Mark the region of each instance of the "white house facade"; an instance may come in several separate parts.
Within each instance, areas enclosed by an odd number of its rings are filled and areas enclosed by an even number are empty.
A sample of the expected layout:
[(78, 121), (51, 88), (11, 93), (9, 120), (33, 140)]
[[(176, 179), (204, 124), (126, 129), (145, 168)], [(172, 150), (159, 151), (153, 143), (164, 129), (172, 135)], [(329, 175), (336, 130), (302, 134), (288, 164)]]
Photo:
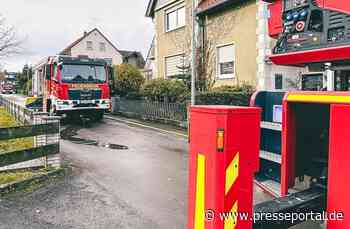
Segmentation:
[(113, 44), (97, 29), (93, 29), (93, 30), (89, 32), (85, 32), (83, 36), (74, 42), (66, 48), (59, 54), (64, 55), (69, 55), (74, 57), (81, 56), (88, 56), (91, 58), (97, 58), (106, 59), (110, 64), (114, 65), (118, 65), (123, 63), (123, 56)]

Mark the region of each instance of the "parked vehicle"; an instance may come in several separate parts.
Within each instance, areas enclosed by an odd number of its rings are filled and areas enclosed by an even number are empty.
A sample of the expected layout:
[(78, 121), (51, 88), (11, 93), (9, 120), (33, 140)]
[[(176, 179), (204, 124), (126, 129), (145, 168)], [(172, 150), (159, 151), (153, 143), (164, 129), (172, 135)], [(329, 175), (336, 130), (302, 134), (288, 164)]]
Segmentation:
[(86, 57), (54, 56), (44, 60), (35, 66), (33, 80), (33, 89), (32, 94), (38, 98), (42, 97), (43, 111), (47, 111), (52, 115), (58, 115), (85, 116), (95, 120), (101, 120), (105, 112), (111, 108), (109, 81), (112, 77), (113, 71), (106, 61), (101, 59), (93, 59)]
[(0, 93), (3, 94), (15, 94), (16, 92), (16, 88), (14, 84), (10, 81), (2, 81), (0, 84)]

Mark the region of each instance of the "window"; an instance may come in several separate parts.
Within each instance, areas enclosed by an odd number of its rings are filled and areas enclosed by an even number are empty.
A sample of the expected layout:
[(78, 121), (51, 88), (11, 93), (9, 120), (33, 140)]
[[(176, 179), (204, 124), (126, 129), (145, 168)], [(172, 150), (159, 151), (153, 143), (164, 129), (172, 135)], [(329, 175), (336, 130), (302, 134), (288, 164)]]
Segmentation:
[(280, 90), (283, 89), (283, 75), (281, 74), (275, 74), (275, 88), (276, 90)]
[(309, 26), (309, 30), (315, 32), (323, 32), (323, 11), (319, 10), (313, 10), (311, 13)]
[(103, 83), (107, 80), (106, 73), (104, 66), (100, 66), (80, 65), (73, 65), (69, 64), (67, 65), (61, 65), (61, 79), (63, 83)]
[(234, 78), (235, 68), (235, 50), (234, 45), (225, 45), (227, 46), (222, 46), (217, 48), (217, 78), (221, 79)]
[(302, 90), (309, 91), (318, 91), (322, 90), (323, 86), (323, 74), (306, 74), (302, 76)]
[(181, 27), (185, 26), (186, 22), (186, 12), (185, 7), (181, 7), (174, 10), (166, 12), (166, 18), (165, 22), (166, 26), (166, 30), (167, 32)]
[(100, 45), (100, 50), (101, 52), (105, 52), (106, 50), (106, 44), (103, 42), (101, 42)]
[(178, 55), (165, 58), (165, 70), (166, 78), (171, 78), (171, 77), (184, 74), (185, 69), (186, 67), (185, 58), (183, 54)]
[(56, 64), (55, 66), (54, 64), (53, 69), (53, 80), (57, 81), (58, 69), (59, 69)]
[(86, 42), (87, 50), (93, 50), (93, 42), (92, 41), (88, 41)]

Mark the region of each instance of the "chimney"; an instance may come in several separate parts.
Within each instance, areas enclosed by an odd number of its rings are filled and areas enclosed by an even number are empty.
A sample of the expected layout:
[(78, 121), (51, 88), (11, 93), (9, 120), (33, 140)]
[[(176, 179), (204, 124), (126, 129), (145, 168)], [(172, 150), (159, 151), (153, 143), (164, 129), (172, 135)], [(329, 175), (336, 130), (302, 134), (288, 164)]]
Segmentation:
[(87, 35), (87, 31), (84, 31), (84, 36), (86, 36)]

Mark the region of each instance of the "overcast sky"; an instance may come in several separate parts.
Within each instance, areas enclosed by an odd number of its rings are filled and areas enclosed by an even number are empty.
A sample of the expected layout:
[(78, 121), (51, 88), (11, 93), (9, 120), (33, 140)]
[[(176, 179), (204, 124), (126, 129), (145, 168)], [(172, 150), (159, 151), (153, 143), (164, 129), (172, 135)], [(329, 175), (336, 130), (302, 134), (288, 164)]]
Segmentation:
[(56, 54), (82, 35), (84, 31), (88, 31), (96, 27), (100, 29), (115, 45), (118, 49), (131, 50), (137, 50), (146, 55), (151, 41), (153, 37), (154, 29), (151, 19), (145, 17), (145, 11), (149, 0), (47, 0), (3, 0), (0, 9), (0, 13), (6, 20), (7, 24), (15, 26), (19, 36), (26, 41), (23, 45), (25, 53), (8, 59), (1, 60), (4, 69), (11, 71), (16, 71), (21, 69), (25, 63), (34, 64), (43, 57)]

